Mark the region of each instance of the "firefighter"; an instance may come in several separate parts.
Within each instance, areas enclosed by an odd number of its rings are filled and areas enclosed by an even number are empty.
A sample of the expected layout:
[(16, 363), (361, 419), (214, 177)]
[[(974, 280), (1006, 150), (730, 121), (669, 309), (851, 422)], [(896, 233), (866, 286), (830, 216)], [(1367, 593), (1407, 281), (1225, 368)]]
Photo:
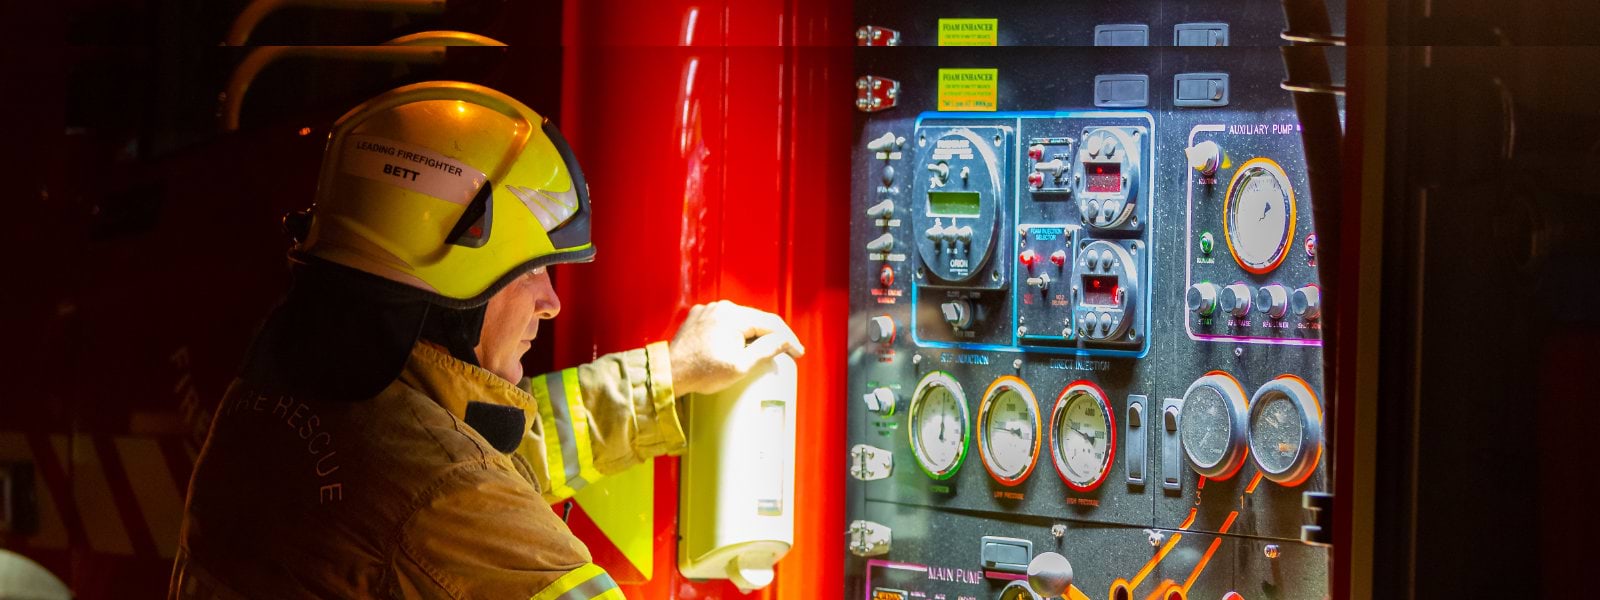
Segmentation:
[(169, 598), (451, 598), (618, 599), (622, 594), (550, 505), (603, 476), (686, 447), (676, 398), (692, 392), (713, 392), (735, 383), (756, 364), (780, 353), (804, 353), (793, 332), (777, 316), (725, 302), (693, 308), (672, 339), (554, 373), (524, 379), (520, 360), (543, 321), (561, 311), (548, 274), (551, 265), (592, 261), (588, 191), (575, 159), (557, 129), (519, 101), (489, 88), (460, 82), (428, 82), (398, 88), (358, 106), (337, 121), (327, 146), (313, 210), (285, 221), (295, 235), (293, 287), (258, 334), (242, 371), (221, 402), (191, 481)]

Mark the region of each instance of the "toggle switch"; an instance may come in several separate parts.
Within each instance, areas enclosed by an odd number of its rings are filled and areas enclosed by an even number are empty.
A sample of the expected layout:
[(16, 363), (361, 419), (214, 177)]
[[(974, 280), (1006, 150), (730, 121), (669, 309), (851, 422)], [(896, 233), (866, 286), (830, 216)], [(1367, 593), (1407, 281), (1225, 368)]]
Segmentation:
[(885, 219), (892, 218), (894, 213), (894, 205), (892, 200), (885, 199), (880, 202), (868, 208), (866, 212), (867, 216), (871, 218), (883, 218)]
[(1031, 268), (1040, 261), (1039, 257), (1035, 251), (1029, 249), (1020, 253), (1018, 257), (1020, 263), (1026, 267)]
[(1058, 267), (1064, 267), (1067, 261), (1066, 254), (1063, 250), (1057, 250), (1050, 255), (1050, 261)]
[(943, 162), (928, 164), (927, 169), (934, 174), (938, 181), (941, 183), (948, 181), (949, 177), (949, 165)]
[(892, 234), (885, 233), (867, 243), (867, 250), (871, 252), (887, 252), (893, 249), (895, 241)]
[(866, 147), (869, 151), (876, 152), (886, 152), (903, 146), (905, 139), (890, 132), (868, 142)]
[(1040, 274), (1039, 276), (1026, 278), (1025, 282), (1028, 286), (1037, 288), (1041, 290), (1047, 290), (1050, 284), (1051, 280), (1048, 274)]
[(1057, 158), (1049, 161), (1036, 163), (1033, 168), (1035, 172), (1051, 174), (1055, 178), (1059, 180), (1068, 167), (1067, 163), (1061, 159)]

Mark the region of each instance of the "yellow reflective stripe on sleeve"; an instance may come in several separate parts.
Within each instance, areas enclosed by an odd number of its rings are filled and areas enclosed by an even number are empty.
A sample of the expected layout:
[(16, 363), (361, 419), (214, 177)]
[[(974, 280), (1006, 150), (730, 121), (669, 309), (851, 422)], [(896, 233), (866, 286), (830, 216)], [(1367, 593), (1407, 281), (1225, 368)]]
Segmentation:
[[(542, 426), (550, 487), (548, 495), (563, 498), (569, 497), (577, 492), (568, 486), (567, 467), (558, 430), (563, 426), (563, 420), (556, 417), (553, 399), (550, 394), (546, 374), (531, 379), (529, 389), (536, 401)], [(565, 404), (563, 397), (561, 405)]]
[(615, 581), (601, 568), (593, 564), (587, 564), (562, 576), (530, 599), (533, 600), (625, 600)]
[(584, 484), (599, 480), (602, 476), (594, 466), (595, 462), (589, 427), (588, 412), (583, 402), (582, 392), (579, 382), (577, 369), (567, 369), (561, 373), (567, 402), (572, 434), (571, 443), (575, 450), (577, 460), (578, 472), (575, 477), (569, 477), (569, 486), (576, 490)]
[[(549, 451), (560, 454), (565, 487), (568, 491), (558, 494), (562, 497), (570, 496), (587, 484), (582, 472), (583, 465), (579, 455), (575, 438), (580, 432), (574, 425), (575, 415), (582, 415), (581, 395), (575, 386), (569, 387), (567, 377), (569, 371), (576, 378), (576, 369), (570, 369), (544, 376), (545, 389), (554, 427), (551, 431), (555, 434), (552, 438), (557, 445)], [(587, 429), (582, 429), (581, 434), (587, 439)], [(573, 396), (578, 398), (575, 406)]]

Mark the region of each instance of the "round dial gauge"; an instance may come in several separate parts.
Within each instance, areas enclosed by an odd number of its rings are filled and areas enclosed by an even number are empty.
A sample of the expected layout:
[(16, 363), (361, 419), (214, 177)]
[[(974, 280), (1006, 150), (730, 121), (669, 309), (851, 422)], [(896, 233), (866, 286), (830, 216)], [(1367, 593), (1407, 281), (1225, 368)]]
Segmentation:
[(946, 372), (936, 371), (924, 377), (915, 390), (908, 414), (910, 443), (915, 458), (922, 469), (932, 478), (941, 480), (951, 478), (962, 464), (967, 449), (969, 421), (966, 399), (960, 385)]
[(1251, 455), (1264, 476), (1275, 482), (1292, 487), (1304, 482), (1315, 469), (1320, 460), (1322, 445), (1321, 416), (1320, 405), (1306, 381), (1291, 375), (1284, 375), (1265, 384), (1252, 397), (1250, 415), (1250, 443)]
[(1012, 376), (1004, 376), (992, 383), (986, 392), (980, 409), (978, 434), (981, 457), (986, 468), (994, 479), (1005, 485), (1016, 485), (1027, 478), (1036, 463), (1041, 443), (1041, 425), (1036, 398), (1024, 381)]
[(1200, 475), (1217, 480), (1229, 478), (1238, 471), (1246, 458), (1247, 405), (1243, 390), (1237, 380), (1225, 373), (1214, 371), (1195, 381), (1186, 391), (1179, 417), (1179, 436), (1185, 453), (1193, 469)]
[(1078, 381), (1068, 386), (1058, 398), (1051, 421), (1051, 448), (1055, 465), (1064, 482), (1072, 489), (1082, 492), (1091, 491), (1103, 482), (1109, 473), (1116, 449), (1116, 430), (1112, 412), (1103, 391), (1097, 386), (1086, 381)]
[(1238, 169), (1229, 186), (1224, 205), (1224, 227), (1230, 249), (1240, 266), (1251, 273), (1264, 274), (1276, 268), (1285, 258), (1294, 235), (1296, 220), (1296, 210), (1293, 190), (1283, 169), (1271, 159), (1257, 158), (1245, 163)]

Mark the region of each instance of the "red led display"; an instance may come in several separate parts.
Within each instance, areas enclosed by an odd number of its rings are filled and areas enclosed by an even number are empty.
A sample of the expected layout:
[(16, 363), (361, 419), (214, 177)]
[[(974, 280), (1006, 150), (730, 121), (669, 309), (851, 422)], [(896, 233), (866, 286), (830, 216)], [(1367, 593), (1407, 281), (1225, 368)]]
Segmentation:
[(1106, 276), (1084, 276), (1082, 286), (1084, 303), (1088, 305), (1109, 306), (1120, 306), (1120, 296), (1118, 292), (1118, 278)]
[(1086, 181), (1085, 188), (1087, 192), (1096, 193), (1117, 193), (1121, 191), (1122, 179), (1120, 168), (1120, 163), (1094, 163), (1086, 165)]

